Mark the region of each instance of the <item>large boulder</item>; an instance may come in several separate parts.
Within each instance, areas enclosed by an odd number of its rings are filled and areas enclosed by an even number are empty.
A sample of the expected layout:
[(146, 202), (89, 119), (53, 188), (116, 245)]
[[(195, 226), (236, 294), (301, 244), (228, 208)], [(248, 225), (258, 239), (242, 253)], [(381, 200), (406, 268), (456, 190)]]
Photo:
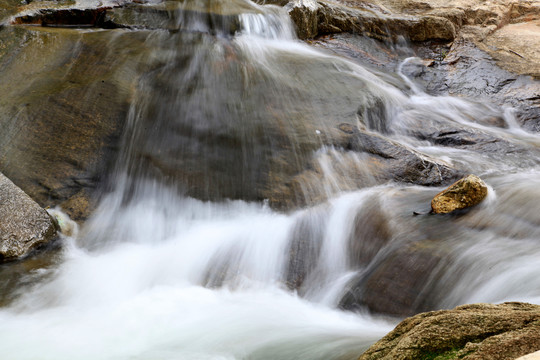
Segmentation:
[(105, 45), (111, 41), (105, 33), (43, 27), (7, 26), (0, 30), (0, 41), (4, 45), (0, 49), (0, 145), (0, 170), (43, 207), (61, 205), (75, 219), (84, 220), (91, 212), (93, 194), (103, 181), (113, 162), (129, 107), (128, 99), (132, 91), (133, 74), (136, 58), (123, 55), (138, 42), (138, 34), (124, 34), (123, 39), (109, 47)]
[(480, 203), (487, 196), (488, 190), (487, 185), (478, 176), (470, 175), (465, 178), (459, 180), (435, 196), (431, 203), (433, 213), (440, 214), (450, 213), (454, 211), (471, 207)]
[(463, 359), (467, 360), (478, 359), (503, 360), (512, 360), (540, 349), (540, 306), (522, 303), (505, 303), (500, 305), (484, 304), (463, 305), (451, 310), (443, 310), (419, 314), (404, 320), (391, 332), (367, 350), (358, 360), (367, 360), (450, 359)]
[[(446, 184), (455, 179), (459, 172), (400, 144), (358, 129), (357, 122), (373, 122), (376, 115), (384, 116), (385, 94), (371, 91), (371, 80), (350, 76), (341, 69), (328, 66), (328, 57), (291, 55), (286, 51), (254, 56), (226, 38), (207, 34), (227, 28), (236, 11), (256, 13), (255, 9), (226, 8), (217, 3), (207, 15), (212, 28), (195, 31), (153, 31), (180, 24), (185, 11), (203, 11), (184, 8), (176, 1), (143, 6), (138, 4), (94, 10), (43, 9), (14, 19), (14, 23), (34, 23), (69, 27), (6, 26), (0, 32), (4, 46), (0, 51), (0, 124), (4, 130), (0, 135), (0, 169), (42, 206), (60, 205), (73, 219), (84, 220), (91, 212), (102, 187), (116, 161), (121, 144), (138, 144), (131, 152), (122, 154), (122, 162), (131, 178), (150, 177), (178, 187), (188, 195), (202, 199), (236, 198), (254, 201), (268, 199), (273, 206), (288, 209), (324, 200), (327, 195), (321, 182), (317, 157), (323, 147), (334, 147), (336, 153), (364, 153), (378, 180), (395, 180), (426, 185)], [(361, 162), (355, 162), (354, 168), (346, 187), (337, 190), (357, 189), (374, 183), (366, 177), (360, 180), (356, 174), (366, 173)], [(130, 27), (132, 31), (120, 29), (79, 31), (70, 27), (92, 25)], [(269, 84), (266, 61), (272, 65), (274, 73), (295, 75), (273, 77)], [(131, 106), (133, 118), (126, 124)], [(238, 94), (242, 94), (242, 106), (238, 105)], [(352, 130), (339, 128), (345, 122)], [(307, 187), (321, 190), (304, 192)]]
[(36, 203), (26, 194), (0, 172), (0, 261), (11, 260), (24, 256), (33, 249), (50, 241), (56, 236), (56, 229), (49, 214)]

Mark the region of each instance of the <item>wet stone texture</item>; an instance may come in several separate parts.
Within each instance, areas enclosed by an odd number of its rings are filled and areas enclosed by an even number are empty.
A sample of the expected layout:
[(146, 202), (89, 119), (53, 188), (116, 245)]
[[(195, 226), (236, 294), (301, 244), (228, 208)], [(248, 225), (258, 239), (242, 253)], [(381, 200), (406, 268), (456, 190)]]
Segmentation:
[[(334, 30), (321, 31), (313, 43), (365, 64), (391, 71), (396, 71), (401, 61), (407, 57), (418, 56), (424, 63), (413, 71), (405, 69), (404, 74), (422, 86), (428, 94), (463, 96), (479, 102), (495, 104), (501, 107), (513, 107), (519, 124), (528, 131), (540, 132), (540, 65), (538, 49), (540, 48), (540, 4), (536, 1), (497, 0), (489, 3), (478, 1), (426, 1), (414, 0), (407, 1), (381, 0), (355, 1), (341, 1), (340, 11), (326, 11), (325, 16), (335, 22)], [(362, 13), (365, 18), (384, 18), (387, 24), (379, 28), (402, 35), (393, 38), (387, 34), (367, 30), (358, 26), (344, 26), (355, 22), (354, 12)], [(437, 28), (430, 23), (436, 20), (441, 25)], [(391, 24), (402, 24), (401, 29)], [(439, 35), (446, 31), (450, 36)], [(332, 36), (320, 36), (331, 32)], [(415, 26), (404, 26), (413, 22)]]
[(0, 102), (0, 170), (42, 206), (62, 205), (73, 219), (82, 220), (88, 216), (92, 207), (90, 197), (108, 172), (113, 159), (129, 106), (127, 101), (132, 79), (124, 75), (130, 73), (129, 68), (136, 59), (127, 59), (120, 55), (126, 51), (121, 45), (109, 50), (104, 44), (111, 42), (103, 32), (92, 32), (84, 33), (69, 29), (17, 26), (0, 29), (0, 90), (1, 97)]
[[(540, 96), (540, 81), (525, 75), (517, 75), (499, 67), (491, 55), (481, 49), (468, 39), (462, 38), (452, 44), (448, 52), (444, 51), (442, 61), (436, 61), (434, 66), (425, 69), (417, 78), (425, 87), (428, 92), (437, 95), (448, 95), (466, 96), (477, 100), (496, 104), (500, 106), (511, 106), (515, 108), (517, 120), (525, 129), (536, 132), (540, 131), (540, 104), (538, 100)], [(425, 51), (424, 56), (430, 56)]]

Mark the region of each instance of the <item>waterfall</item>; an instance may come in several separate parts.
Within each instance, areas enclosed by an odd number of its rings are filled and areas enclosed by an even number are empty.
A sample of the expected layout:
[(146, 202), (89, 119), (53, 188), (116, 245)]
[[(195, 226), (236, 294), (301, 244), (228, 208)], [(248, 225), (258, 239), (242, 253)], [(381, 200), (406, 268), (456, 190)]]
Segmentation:
[[(297, 41), (287, 14), (281, 8), (236, 1), (246, 10), (226, 20), (239, 25), (232, 36), (222, 23), (215, 29), (182, 20), (181, 31), (111, 30), (111, 50), (135, 36), (147, 52), (136, 61), (145, 72), (138, 77), (115, 169), (93, 215), (73, 237), (65, 237), (57, 265), (30, 275), (11, 303), (0, 309), (0, 348), (5, 359), (354, 359), (395, 325), (399, 319), (367, 311), (367, 283), (405, 249), (434, 247), (438, 262), (414, 299), (414, 310), (446, 308), (469, 302), (526, 301), (540, 303), (540, 224), (535, 210), (540, 199), (539, 136), (520, 129), (510, 109), (503, 113), (505, 128), (476, 123), (473, 119), (501, 115), (498, 107), (448, 96), (429, 96), (400, 71), (396, 76), (379, 72)], [(366, 120), (365, 133), (414, 156), (420, 162), (453, 165), (484, 177), (490, 186), (490, 198), (467, 214), (455, 217), (413, 216), (414, 210), (421, 210), (440, 189), (386, 179), (370, 152), (356, 152), (330, 140), (343, 123), (360, 128), (359, 116)], [(458, 126), (468, 136), (503, 139), (516, 152), (445, 147), (446, 138), (436, 143), (418, 135), (418, 128)], [(394, 301), (391, 292), (379, 299), (382, 304)], [(364, 299), (348, 307), (350, 297)]]

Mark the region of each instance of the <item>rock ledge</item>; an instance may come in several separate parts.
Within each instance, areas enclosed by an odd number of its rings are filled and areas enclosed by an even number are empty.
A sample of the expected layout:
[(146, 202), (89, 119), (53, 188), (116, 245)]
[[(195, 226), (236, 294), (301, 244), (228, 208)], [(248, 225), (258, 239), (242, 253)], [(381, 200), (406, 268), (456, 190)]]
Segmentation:
[(467, 359), (512, 360), (540, 349), (540, 306), (531, 304), (511, 302), (498, 305), (488, 304), (476, 304), (459, 306), (452, 310), (445, 310), (422, 313), (406, 319), (399, 324), (395, 329), (371, 347), (361, 356), (358, 360), (372, 360), (441, 359)]

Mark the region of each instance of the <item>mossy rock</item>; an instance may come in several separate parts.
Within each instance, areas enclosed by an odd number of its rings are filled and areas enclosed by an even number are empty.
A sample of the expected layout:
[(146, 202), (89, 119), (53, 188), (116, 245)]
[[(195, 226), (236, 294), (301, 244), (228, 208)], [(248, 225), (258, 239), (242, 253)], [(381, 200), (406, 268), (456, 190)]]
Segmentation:
[(526, 303), (505, 303), (500, 305), (486, 304), (476, 304), (459, 306), (452, 310), (442, 310), (419, 314), (404, 320), (391, 332), (371, 347), (361, 356), (359, 360), (406, 360), (415, 359), (422, 360), (477, 359), (512, 360), (540, 349), (540, 306)]

